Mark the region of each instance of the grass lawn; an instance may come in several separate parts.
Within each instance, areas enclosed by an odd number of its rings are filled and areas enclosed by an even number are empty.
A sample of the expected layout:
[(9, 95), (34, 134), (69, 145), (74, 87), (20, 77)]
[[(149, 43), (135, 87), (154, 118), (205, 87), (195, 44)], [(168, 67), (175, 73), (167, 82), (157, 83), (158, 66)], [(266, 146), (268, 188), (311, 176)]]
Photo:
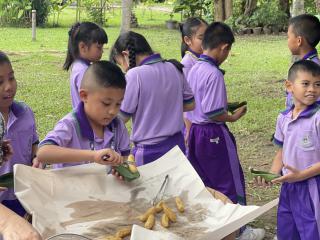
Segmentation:
[[(240, 156), (243, 167), (246, 173), (249, 166), (267, 170), (269, 169), (275, 150), (270, 141), (270, 137), (274, 131), (276, 118), (279, 112), (284, 106), (285, 97), (284, 96), (283, 81), (286, 76), (290, 61), (290, 54), (286, 44), (286, 35), (277, 36), (261, 36), (257, 37), (249, 36), (237, 36), (229, 58), (221, 67), (226, 70), (226, 79), (229, 101), (241, 101), (246, 100), (248, 104), (248, 113), (239, 121), (229, 125), (236, 137)], [(67, 44), (67, 33), (73, 21), (74, 9), (68, 9), (61, 17), (61, 28), (38, 28), (37, 33), (37, 42), (31, 42), (31, 29), (21, 28), (0, 28), (0, 49), (8, 52), (13, 64), (18, 82), (18, 90), (16, 99), (24, 101), (31, 106), (35, 113), (41, 140), (58, 120), (71, 110), (69, 91), (69, 73), (62, 70)], [(141, 28), (133, 29), (144, 35), (155, 50), (160, 52), (166, 58), (176, 58), (180, 60), (180, 36), (178, 31), (165, 29), (164, 21), (170, 17), (167, 12), (152, 11), (152, 21), (149, 10), (138, 8), (136, 12)], [(278, 187), (270, 189), (258, 189), (247, 182), (247, 192), (249, 204), (262, 204), (276, 197), (278, 193)], [(109, 43), (105, 48), (103, 59), (107, 59), (109, 50), (119, 33), (119, 12), (117, 8), (113, 16), (112, 13), (106, 29), (109, 39)], [(267, 239), (272, 239), (275, 229), (276, 211), (273, 210), (256, 220), (253, 225), (267, 228), (268, 235)], [(174, 17), (179, 20), (179, 14)]]

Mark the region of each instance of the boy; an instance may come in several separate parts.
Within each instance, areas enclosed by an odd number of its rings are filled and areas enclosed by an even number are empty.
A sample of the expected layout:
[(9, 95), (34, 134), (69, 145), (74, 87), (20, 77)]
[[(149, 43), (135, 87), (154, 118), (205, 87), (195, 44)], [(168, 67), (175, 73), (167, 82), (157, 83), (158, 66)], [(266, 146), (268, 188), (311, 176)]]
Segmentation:
[[(91, 64), (84, 75), (79, 94), (80, 94), (81, 101), (75, 110), (70, 113), (58, 122), (53, 131), (49, 132), (39, 146), (38, 158), (40, 162), (47, 163), (53, 163), (55, 168), (77, 165), (92, 162), (113, 166), (121, 164), (123, 157), (127, 157), (130, 153), (129, 142), (129, 136), (124, 124), (117, 117), (124, 95), (126, 84), (124, 75), (119, 67), (107, 61), (102, 61)], [(108, 160), (103, 160), (106, 155)]]
[[(318, 64), (320, 64), (316, 47), (320, 40), (320, 22), (318, 18), (312, 15), (306, 14), (301, 15), (297, 16), (290, 19), (289, 24), (287, 36), (288, 36), (288, 47), (292, 54), (297, 56), (301, 60), (309, 60), (313, 61)], [(286, 107), (290, 107), (292, 104), (292, 96), (288, 92), (286, 100)]]
[(320, 150), (320, 132), (319, 134), (320, 127), (319, 123), (320, 119), (320, 106), (317, 100), (320, 96), (320, 66), (311, 61), (302, 60), (293, 64), (289, 71), (288, 78), (286, 85), (287, 91), (292, 94), (294, 103), (290, 108), (280, 114), (277, 119), (276, 130), (274, 138), (274, 143), (280, 147), (273, 161), (271, 172), (279, 174), (281, 171), (283, 176), (272, 181), (274, 183), (283, 183), (281, 188), (279, 205), (278, 210), (277, 236), (279, 240), (295, 239), (310, 240), (320, 240)]

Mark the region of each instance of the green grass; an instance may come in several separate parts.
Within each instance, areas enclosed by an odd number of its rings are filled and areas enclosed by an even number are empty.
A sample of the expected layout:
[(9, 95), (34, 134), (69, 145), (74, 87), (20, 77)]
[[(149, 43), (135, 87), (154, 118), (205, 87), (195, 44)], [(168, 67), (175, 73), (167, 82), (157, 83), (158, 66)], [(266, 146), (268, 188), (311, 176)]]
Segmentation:
[[(276, 118), (279, 112), (284, 106), (285, 101), (283, 84), (290, 62), (290, 54), (287, 46), (285, 34), (277, 36), (237, 36), (229, 58), (221, 67), (227, 71), (225, 76), (229, 101), (248, 101), (248, 113), (239, 121), (229, 125), (236, 137), (238, 145), (239, 153), (244, 170), (247, 172), (248, 165), (267, 170), (270, 166), (275, 149), (270, 142), (271, 135), (274, 131)], [(26, 28), (0, 28), (0, 49), (8, 52), (13, 64), (19, 84), (16, 99), (22, 100), (29, 104), (35, 112), (39, 133), (41, 139), (50, 131), (58, 120), (71, 110), (69, 91), (69, 73), (62, 70), (67, 44), (67, 32), (74, 19), (74, 9), (67, 9), (61, 17), (61, 28), (37, 28), (37, 42), (31, 42), (31, 30)], [(137, 8), (136, 13), (141, 27), (133, 30), (144, 35), (156, 52), (160, 52), (163, 57), (180, 59), (180, 35), (178, 31), (165, 29), (163, 22), (169, 18), (169, 13), (153, 10), (152, 21), (150, 15), (150, 11)], [(278, 188), (272, 189), (259, 189), (249, 184), (247, 186), (249, 203), (261, 204), (277, 196)], [(119, 9), (116, 9), (114, 15), (109, 19), (106, 31), (109, 37), (109, 42), (105, 47), (103, 59), (107, 59), (109, 50), (119, 33), (120, 19)], [(275, 210), (254, 222), (258, 226), (267, 226), (271, 236), (275, 226)], [(174, 17), (179, 20), (179, 14)]]

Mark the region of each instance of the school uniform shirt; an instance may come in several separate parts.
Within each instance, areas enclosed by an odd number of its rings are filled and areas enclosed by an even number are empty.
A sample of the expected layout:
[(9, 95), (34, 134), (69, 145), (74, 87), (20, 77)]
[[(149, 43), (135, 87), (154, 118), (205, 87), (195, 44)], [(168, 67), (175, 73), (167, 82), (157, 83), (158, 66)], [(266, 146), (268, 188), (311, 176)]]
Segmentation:
[[(76, 149), (98, 150), (106, 148), (112, 148), (123, 156), (128, 156), (130, 153), (129, 138), (127, 130), (124, 124), (120, 119), (116, 118), (104, 129), (104, 138), (102, 139), (96, 136), (89, 122), (84, 110), (84, 106), (83, 102), (80, 102), (77, 108), (60, 120), (52, 131), (48, 133), (44, 140), (40, 143), (39, 147), (46, 145), (56, 145), (62, 147)], [(88, 159), (83, 159), (83, 162), (73, 163), (65, 163), (53, 164), (54, 168), (59, 168), (89, 163)]]
[(79, 59), (75, 60), (71, 67), (70, 82), (70, 91), (72, 104), (72, 108), (76, 108), (81, 101), (80, 98), (79, 93), (81, 85), (81, 84), (84, 74), (89, 66), (90, 64), (90, 62), (83, 59)]
[(196, 64), (190, 71), (187, 79), (193, 92), (195, 96), (195, 109), (190, 113), (192, 122), (198, 124), (203, 124), (213, 122), (212, 118), (225, 112), (227, 107), (227, 96), (224, 78), (223, 74), (224, 74), (223, 70), (219, 69), (218, 65), (214, 59), (206, 55), (201, 55), (198, 62)]
[[(277, 231), (278, 239), (298, 239), (307, 240), (309, 239), (320, 240), (320, 175), (302, 181), (290, 183), (286, 182), (282, 184), (280, 194), (277, 218), (277, 223), (278, 229)], [(292, 119), (292, 111), (293, 107), (283, 112), (278, 116), (274, 138), (274, 143), (281, 147), (283, 152), (282, 157), (283, 164), (289, 165), (299, 170), (304, 170), (320, 162), (320, 107), (319, 103), (315, 103), (307, 108), (294, 119)], [(287, 169), (283, 168), (281, 172), (285, 175), (289, 173)]]
[[(301, 60), (309, 60), (314, 62), (318, 64), (319, 65), (320, 65), (320, 61), (318, 57), (318, 54), (316, 49), (315, 49), (311, 51), (304, 56)], [(291, 93), (287, 92), (286, 95), (287, 93), (286, 100), (286, 108), (290, 108), (293, 104), (293, 97)], [(320, 99), (317, 100), (320, 101)]]
[[(4, 139), (10, 139), (13, 150), (13, 154), (9, 161), (4, 162), (0, 169), (0, 175), (11, 172), (13, 172), (13, 166), (16, 164), (22, 164), (31, 166), (33, 157), (32, 154), (32, 146), (39, 143), (38, 137), (34, 115), (30, 107), (25, 104), (26, 103), (14, 101), (10, 108), (8, 121), (5, 134)], [(5, 191), (0, 193), (0, 200), (12, 200), (16, 198), (12, 189)]]
[[(283, 163), (291, 166), (297, 169), (302, 170), (306, 169), (315, 164), (320, 162), (320, 104), (315, 103), (299, 114), (298, 118), (292, 119), (292, 112), (293, 106), (280, 114), (277, 119), (276, 130), (274, 137), (274, 143), (283, 148)], [(290, 173), (285, 167), (283, 170), (283, 174)]]
[(164, 62), (159, 54), (153, 54), (142, 61), (140, 65), (128, 71), (126, 75), (127, 84), (124, 99), (121, 106), (121, 114), (127, 117), (132, 117), (133, 122), (131, 140), (135, 143), (150, 145), (158, 143), (175, 134), (181, 131), (183, 127), (183, 104), (194, 101), (193, 94), (186, 80), (181, 72), (172, 64), (168, 62)]
[(188, 74), (191, 69), (196, 63), (198, 60), (200, 56), (200, 55), (190, 50), (187, 50), (181, 62), (184, 66), (183, 71), (185, 77), (187, 80)]

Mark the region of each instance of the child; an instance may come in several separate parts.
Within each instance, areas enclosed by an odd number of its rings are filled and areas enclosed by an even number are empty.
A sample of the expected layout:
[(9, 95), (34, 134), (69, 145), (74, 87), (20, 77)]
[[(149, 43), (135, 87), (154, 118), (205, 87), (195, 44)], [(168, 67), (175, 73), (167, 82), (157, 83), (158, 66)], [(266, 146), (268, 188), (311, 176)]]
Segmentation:
[(274, 143), (280, 147), (275, 157), (271, 168), (271, 172), (279, 174), (282, 172), (283, 176), (273, 181), (273, 183), (282, 182), (277, 220), (277, 234), (279, 240), (293, 239), (314, 240), (320, 240), (320, 161), (319, 142), (320, 136), (319, 132), (320, 128), (320, 105), (316, 102), (320, 95), (320, 66), (311, 61), (302, 60), (293, 64), (289, 71), (288, 78), (286, 85), (287, 91), (291, 93), (295, 103), (288, 109), (280, 114), (277, 119), (276, 130), (274, 138)]
[(184, 66), (183, 71), (186, 78), (187, 78), (188, 73), (192, 67), (197, 61), (200, 55), (203, 51), (201, 46), (204, 33), (208, 25), (207, 22), (200, 18), (193, 17), (187, 19), (184, 23), (180, 25), (180, 30), (182, 37), (181, 48), (181, 52), (182, 60), (181, 62)]
[[(288, 38), (288, 47), (292, 54), (293, 55), (297, 55), (299, 59), (308, 60), (314, 61), (315, 63), (320, 64), (316, 47), (320, 40), (320, 22), (318, 18), (312, 15), (307, 14), (303, 14), (293, 18), (289, 20), (288, 34), (287, 32)], [(288, 92), (286, 100), (286, 107), (290, 108), (293, 102), (292, 97)]]
[[(35, 156), (37, 151), (38, 139), (34, 115), (31, 109), (25, 103), (14, 101), (17, 88), (17, 84), (11, 64), (10, 60), (5, 53), (0, 52), (0, 93), (1, 97), (0, 104), (0, 111), (4, 118), (5, 122), (5, 138), (10, 140), (13, 150), (13, 154), (10, 160), (3, 163), (3, 164), (0, 168), (0, 175), (11, 172), (13, 172), (13, 166), (18, 163), (19, 164), (32, 165), (32, 161)], [(25, 211), (18, 200), (16, 198), (13, 189), (11, 189), (6, 191), (0, 192), (0, 202), (21, 216), (25, 215)]]
[(183, 111), (188, 111), (194, 109), (194, 100), (193, 95), (182, 73), (182, 67), (180, 63), (176, 61), (169, 62), (162, 59), (160, 54), (155, 54), (152, 50), (146, 39), (140, 34), (130, 31), (119, 36), (114, 45), (112, 50), (113, 56), (111, 56), (125, 71), (129, 69), (126, 75), (127, 85), (124, 100), (121, 106), (120, 115), (126, 123), (132, 116), (132, 134), (131, 138), (134, 144), (133, 153), (136, 159), (137, 165), (147, 164), (155, 160), (160, 157), (176, 145), (180, 147), (182, 151), (185, 151), (184, 139), (182, 134), (183, 122)]
[(72, 103), (72, 107), (75, 109), (80, 101), (79, 92), (83, 76), (90, 63), (99, 61), (101, 59), (103, 52), (103, 45), (107, 43), (108, 39), (106, 33), (103, 28), (100, 27), (94, 23), (90, 22), (84, 22), (80, 23), (75, 23), (69, 31), (68, 49), (66, 59), (63, 68), (68, 71), (71, 66), (70, 83), (70, 88)]
[[(181, 62), (184, 66), (183, 70), (185, 78), (187, 79), (188, 73), (193, 66), (197, 61), (200, 55), (203, 52), (201, 44), (202, 44), (203, 35), (208, 25), (207, 22), (200, 18), (194, 17), (192, 18), (188, 18), (184, 23), (180, 25), (180, 30), (182, 37), (181, 48), (181, 52), (182, 60)], [(188, 134), (191, 126), (190, 117), (191, 117), (188, 112), (184, 114), (185, 128), (185, 141), (187, 144)]]
[[(38, 158), (40, 162), (47, 163), (53, 163), (54, 168), (58, 168), (94, 162), (106, 165), (119, 165), (130, 153), (128, 133), (122, 121), (117, 118), (121, 103), (123, 99), (126, 85), (125, 77), (120, 68), (113, 64), (107, 61), (100, 61), (90, 65), (84, 75), (79, 94), (81, 101), (73, 111), (60, 120), (52, 131), (48, 133), (44, 140), (39, 145)], [(107, 160), (103, 160), (105, 156), (109, 156)]]
[[(233, 203), (246, 204), (244, 176), (238, 157), (235, 140), (232, 134), (227, 127), (226, 122), (234, 122), (241, 118), (246, 112), (246, 106), (239, 108), (234, 114), (229, 115), (227, 111), (227, 96), (224, 78), (224, 71), (218, 68), (228, 56), (232, 45), (235, 39), (231, 30), (225, 23), (214, 22), (208, 26), (205, 32), (202, 45), (204, 51), (199, 60), (190, 71), (188, 77), (188, 81), (195, 95), (195, 100), (196, 106), (192, 114), (192, 123), (189, 136), (188, 145), (189, 148), (188, 157), (191, 163), (203, 181), (205, 185), (221, 192), (230, 198)], [(247, 227), (240, 236), (239, 239), (262, 239), (264, 236), (264, 229), (252, 229)]]

